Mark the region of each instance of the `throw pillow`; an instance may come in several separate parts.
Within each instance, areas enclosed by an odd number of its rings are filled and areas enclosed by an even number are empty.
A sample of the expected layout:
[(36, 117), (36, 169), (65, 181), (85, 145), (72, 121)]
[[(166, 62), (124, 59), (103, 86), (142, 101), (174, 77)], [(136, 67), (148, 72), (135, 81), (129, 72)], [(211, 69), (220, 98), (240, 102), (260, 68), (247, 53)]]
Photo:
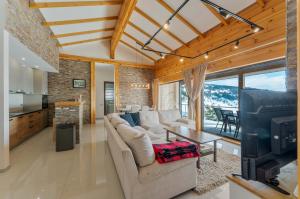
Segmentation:
[(117, 127), (117, 131), (122, 139), (124, 139), (122, 140), (128, 144), (128, 141), (143, 134), (143, 131), (141, 131), (138, 129), (136, 129), (128, 125), (122, 124)]
[(135, 122), (133, 120), (131, 116), (131, 114), (123, 114), (125, 115), (120, 115), (121, 118), (127, 121), (130, 125), (130, 126), (134, 127), (135, 126)]
[(135, 126), (141, 126), (141, 123), (140, 116), (139, 112), (135, 112), (137, 113), (130, 113), (131, 116), (135, 124)]
[(151, 140), (147, 134), (144, 133), (128, 141), (128, 145), (129, 145), (133, 153), (133, 155), (137, 164), (141, 167), (143, 167), (152, 164), (155, 160), (155, 155)]
[(118, 128), (116, 127), (121, 124), (130, 125), (127, 121), (118, 116), (113, 116), (111, 120), (111, 124), (112, 124), (114, 128)]

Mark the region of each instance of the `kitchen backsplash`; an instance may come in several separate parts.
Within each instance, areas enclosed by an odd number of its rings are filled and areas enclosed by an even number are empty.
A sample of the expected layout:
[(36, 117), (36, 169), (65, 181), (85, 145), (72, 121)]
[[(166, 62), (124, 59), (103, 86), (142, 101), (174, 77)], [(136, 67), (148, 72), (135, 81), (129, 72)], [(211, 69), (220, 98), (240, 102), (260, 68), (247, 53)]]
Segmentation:
[(32, 110), (38, 110), (42, 109), (42, 95), (32, 95), (14, 94), (10, 94), (9, 99), (10, 104), (9, 106), (10, 112), (18, 112)]

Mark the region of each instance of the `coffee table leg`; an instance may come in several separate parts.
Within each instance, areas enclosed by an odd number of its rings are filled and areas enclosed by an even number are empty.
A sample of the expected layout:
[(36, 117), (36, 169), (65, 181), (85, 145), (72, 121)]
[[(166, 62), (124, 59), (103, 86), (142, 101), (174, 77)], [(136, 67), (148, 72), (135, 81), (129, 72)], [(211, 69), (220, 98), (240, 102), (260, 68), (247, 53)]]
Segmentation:
[(217, 142), (218, 141), (214, 140), (214, 162), (217, 162)]
[(167, 129), (166, 136), (166, 140), (169, 141), (169, 131)]
[(200, 169), (200, 164), (201, 152), (200, 145), (198, 143), (199, 152), (200, 156), (198, 157), (197, 164), (197, 168)]

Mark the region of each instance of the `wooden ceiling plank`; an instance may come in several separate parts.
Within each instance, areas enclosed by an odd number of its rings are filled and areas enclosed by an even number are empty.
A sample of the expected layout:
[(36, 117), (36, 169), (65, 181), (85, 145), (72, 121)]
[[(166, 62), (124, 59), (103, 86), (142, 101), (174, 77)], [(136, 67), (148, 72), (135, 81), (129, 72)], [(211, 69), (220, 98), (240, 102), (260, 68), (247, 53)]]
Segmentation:
[[(136, 42), (140, 45), (143, 45), (143, 42), (140, 41), (131, 35), (125, 32), (124, 31), (124, 35), (125, 35)], [(154, 49), (148, 46), (145, 48), (151, 49), (149, 50), (154, 50)], [(158, 54), (156, 55), (160, 56), (160, 53), (156, 52), (153, 53)]]
[[(161, 25), (156, 21), (140, 9), (136, 7), (135, 10), (138, 13), (146, 19), (153, 24), (158, 27), (161, 27)], [(184, 43), (186, 42), (184, 42), (172, 33), (171, 32), (164, 29), (162, 29), (163, 31), (171, 37), (182, 45), (184, 46), (188, 46)]]
[(152, 57), (137, 49), (131, 45), (126, 42), (122, 40), (119, 41), (124, 44), (124, 45), (137, 52), (145, 57), (146, 57), (151, 60), (155, 62), (156, 60)]
[(137, 3), (137, 0), (124, 0), (119, 16), (114, 33), (112, 37), (111, 44), (110, 53), (110, 57), (113, 58), (115, 57), (115, 52), (118, 44), (130, 18), (133, 11)]
[(83, 40), (72, 42), (65, 43), (59, 44), (60, 47), (74, 45), (79, 44), (92, 42), (97, 41), (106, 40), (111, 39), (111, 36), (105, 36), (107, 37), (103, 37), (91, 39)]
[(82, 56), (66, 54), (62, 53), (61, 52), (59, 56), (60, 58), (60, 59), (77, 61), (88, 62), (93, 62), (111, 64), (119, 64), (119, 65), (131, 67), (138, 68), (154, 69), (153, 66), (154, 65), (139, 63), (134, 62), (119, 60), (108, 59), (100, 58), (86, 57)]
[(104, 32), (112, 31), (115, 29), (113, 28), (106, 28), (104, 29), (100, 29), (87, 31), (75, 32), (68, 33), (62, 34), (51, 35), (51, 38), (61, 38), (73, 36), (82, 35), (95, 33)]
[(265, 5), (265, 4), (264, 0), (256, 0), (257, 3), (262, 7), (266, 6)]
[(207, 8), (214, 16), (218, 18), (218, 20), (220, 20), (224, 25), (228, 25), (229, 24), (227, 20), (221, 15), (220, 15), (218, 11), (210, 6), (204, 3), (203, 3)]
[(60, 2), (38, 2), (30, 1), (30, 3), (29, 7), (32, 8), (51, 8), (68, 7), (72, 7), (91, 6), (105, 6), (118, 5), (122, 4), (122, 1), (119, 1), (115, 0), (113, 1), (78, 1)]
[[(178, 14), (174, 16), (179, 19), (182, 23), (189, 27), (193, 32), (202, 38), (204, 38), (204, 34), (201, 32), (188, 21), (178, 13), (176, 13)], [(170, 7), (164, 0), (155, 0), (160, 4), (167, 10), (171, 13), (173, 13), (176, 11)]]
[[(146, 32), (136, 25), (129, 21), (128, 24), (129, 25), (133, 27), (135, 29), (143, 34), (149, 38), (152, 36)], [(173, 50), (165, 44), (155, 38), (153, 40), (160, 45), (169, 51), (172, 52)]]
[(55, 21), (45, 22), (42, 23), (43, 26), (55, 26), (64, 25), (75, 24), (84, 23), (95, 22), (108, 21), (112, 20), (116, 20), (119, 18), (116, 16), (113, 16), (109, 17), (93, 18), (80, 19), (72, 20)]

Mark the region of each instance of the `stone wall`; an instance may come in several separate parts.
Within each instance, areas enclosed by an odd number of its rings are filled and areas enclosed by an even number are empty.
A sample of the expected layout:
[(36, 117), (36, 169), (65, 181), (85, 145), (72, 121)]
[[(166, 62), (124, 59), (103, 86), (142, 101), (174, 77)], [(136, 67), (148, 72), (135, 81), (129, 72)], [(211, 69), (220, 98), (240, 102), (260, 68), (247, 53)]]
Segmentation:
[[(49, 110), (49, 114), (50, 124), (52, 124), (52, 120), (54, 112), (54, 102), (67, 100), (77, 98), (82, 94), (82, 100), (86, 102), (83, 106), (83, 121), (85, 124), (90, 122), (91, 109), (90, 108), (91, 100), (90, 96), (91, 92), (90, 87), (90, 65), (88, 62), (84, 62), (64, 60), (60, 60), (59, 65), (59, 73), (49, 73), (48, 78)], [(73, 88), (73, 79), (82, 79), (86, 80), (86, 88)]]
[[(119, 89), (119, 104), (122, 106), (129, 104), (132, 105), (134, 104), (144, 106), (142, 105), (152, 106), (152, 93), (151, 84), (153, 80), (154, 75), (153, 70), (149, 69), (145, 69), (128, 67), (120, 66), (119, 71), (120, 86)], [(144, 83), (142, 84), (149, 83), (150, 85), (150, 89), (136, 89), (131, 87), (132, 86), (130, 85), (134, 83)]]
[(296, 48), (297, 42), (297, 18), (296, 20), (297, 14), (296, 10), (297, 6), (297, 2), (294, 0), (289, 0), (291, 1), (287, 1), (287, 51), (286, 55), (287, 73), (286, 85), (288, 90), (296, 90), (297, 88), (297, 46)]
[(38, 9), (29, 9), (29, 0), (6, 0), (7, 4), (6, 8), (7, 12), (6, 28), (8, 32), (9, 32), (31, 50), (44, 59), (44, 60), (57, 69), (59, 65), (59, 49), (57, 46), (57, 40), (49, 37), (52, 33), (49, 27), (42, 26), (42, 22), (45, 21), (42, 15)]

